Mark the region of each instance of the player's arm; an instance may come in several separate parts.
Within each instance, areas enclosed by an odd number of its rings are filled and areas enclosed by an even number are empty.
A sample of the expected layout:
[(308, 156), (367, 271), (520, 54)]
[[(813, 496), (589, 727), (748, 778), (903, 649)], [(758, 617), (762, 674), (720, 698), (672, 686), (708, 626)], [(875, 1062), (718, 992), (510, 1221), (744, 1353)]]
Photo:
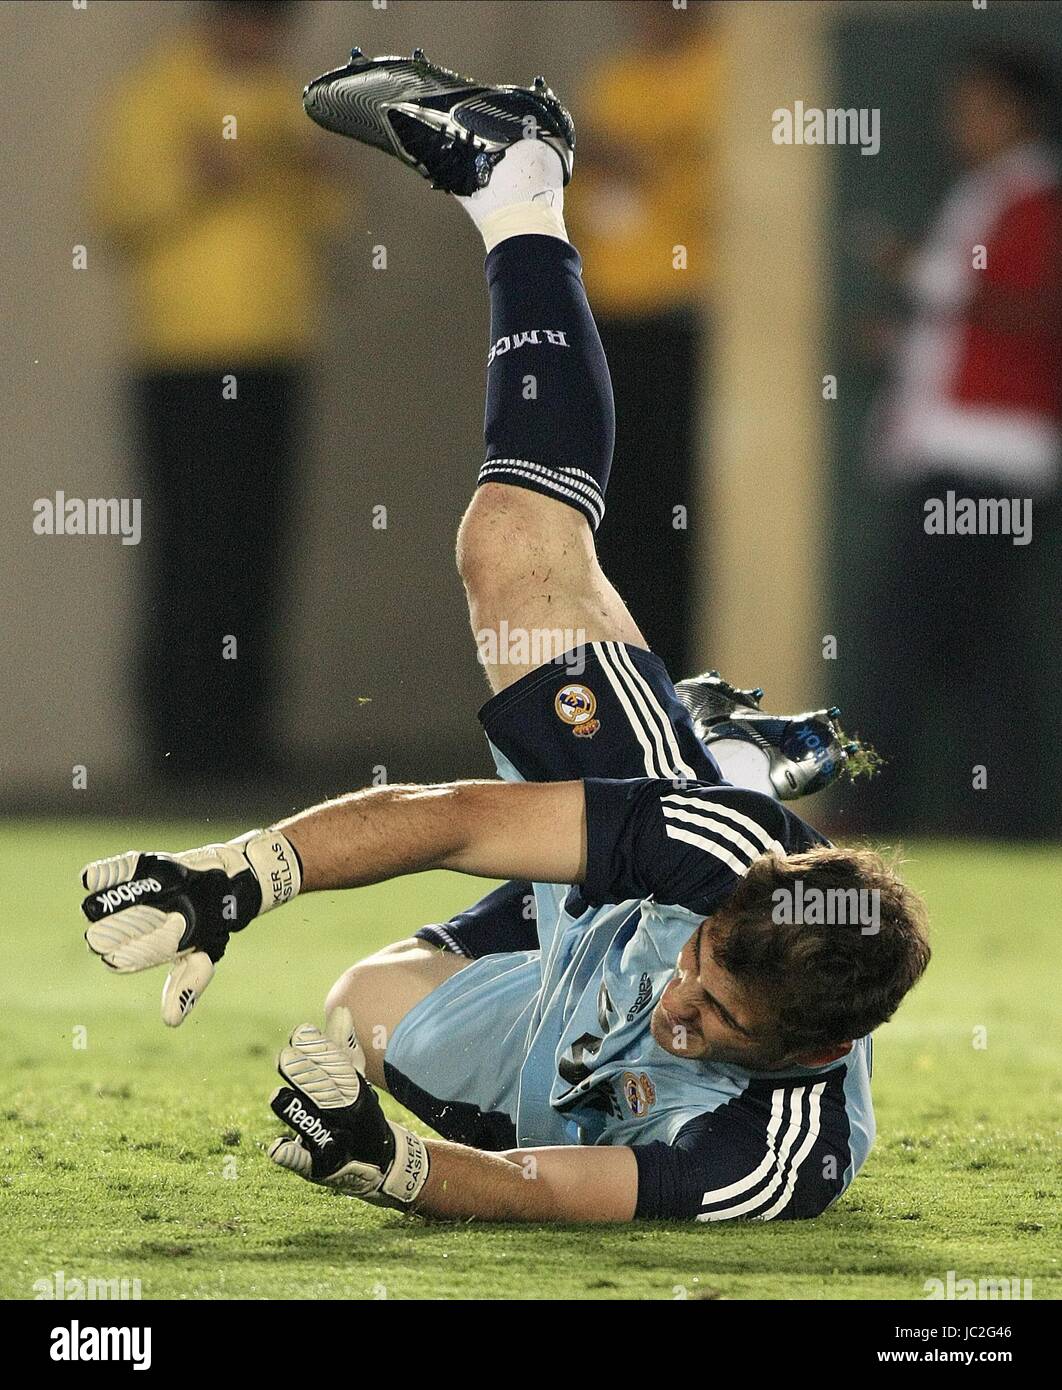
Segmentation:
[(499, 1155), (440, 1141), (426, 1141), (430, 1157), (429, 1174), (416, 1208), (420, 1213), (441, 1218), (570, 1222), (621, 1222), (634, 1218), (638, 1197), (638, 1170), (633, 1149), (626, 1147), (556, 1147), (515, 1150)]
[(567, 883), (580, 882), (586, 863), (584, 790), (581, 782), (546, 784), (469, 782), (437, 786), (397, 786), (357, 792), (311, 809), (268, 830), (254, 830), (232, 841), (174, 854), (132, 851), (88, 864), (82, 874), (88, 946), (113, 970), (128, 974), (164, 964), (171, 966), (162, 998), (163, 1020), (170, 1026), (180, 1025), (209, 983), (231, 935), (262, 914), (291, 901), (299, 892), (361, 886), (436, 867), (493, 877)]
[[(428, 1175), (414, 1209), (439, 1218), (519, 1221), (620, 1222), (636, 1218), (715, 1223), (749, 1216), (768, 1221), (818, 1217), (843, 1190), (851, 1159), (842, 1082), (835, 1076), (816, 1098), (815, 1128), (802, 1116), (795, 1121), (802, 1127), (786, 1182), (777, 1174), (768, 1108), (732, 1106), (691, 1120), (671, 1145), (660, 1141), (637, 1146), (537, 1148), (494, 1154), (439, 1141), (424, 1141), (429, 1155)], [(789, 1085), (790, 1095), (802, 1091), (798, 1081)]]
[(431, 868), (445, 868), (485, 877), (564, 883), (581, 882), (586, 862), (585, 802), (582, 781), (551, 783), (462, 782), (436, 786), (395, 786), (356, 792), (308, 810), (275, 826), (291, 841), (302, 863), (302, 891), (357, 887)]
[(637, 1207), (639, 1174), (633, 1149), (560, 1147), (492, 1153), (440, 1140), (427, 1140), (385, 1115), (379, 1097), (362, 1072), (363, 1059), (348, 1011), (335, 1009), (325, 1033), (309, 1023), (296, 1027), (277, 1061), (282, 1084), (271, 1097), (271, 1109), (291, 1132), (273, 1142), (268, 1153), (275, 1164), (305, 1179), (373, 1203), (441, 1218), (543, 1221), (624, 1221), (633, 1218)]

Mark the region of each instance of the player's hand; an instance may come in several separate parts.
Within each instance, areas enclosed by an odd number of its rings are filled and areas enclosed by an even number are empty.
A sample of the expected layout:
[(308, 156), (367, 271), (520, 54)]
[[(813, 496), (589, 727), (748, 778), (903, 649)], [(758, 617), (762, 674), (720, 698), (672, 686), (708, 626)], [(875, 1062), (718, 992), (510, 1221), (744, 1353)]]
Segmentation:
[(257, 830), (232, 841), (175, 854), (130, 852), (88, 864), (82, 872), (82, 884), (88, 891), (81, 909), (91, 924), (84, 935), (89, 946), (114, 972), (133, 973), (168, 963), (171, 967), (162, 994), (162, 1020), (169, 1026), (179, 1026), (207, 987), (227, 946), (230, 933), (241, 930), (258, 915), (295, 898), (301, 884), (301, 866), (291, 843), (279, 832)]
[(355, 1065), (360, 1054), (346, 1010), (334, 1011), (327, 1036), (310, 1023), (297, 1027), (278, 1059), (278, 1071), (286, 1084), (275, 1091), (270, 1102), (272, 1110), (298, 1137), (276, 1139), (268, 1153), (274, 1162), (308, 1180), (378, 1204), (406, 1208), (417, 1199), (428, 1175), (429, 1161), (426, 1145), (420, 1137), (386, 1119), (375, 1091)]

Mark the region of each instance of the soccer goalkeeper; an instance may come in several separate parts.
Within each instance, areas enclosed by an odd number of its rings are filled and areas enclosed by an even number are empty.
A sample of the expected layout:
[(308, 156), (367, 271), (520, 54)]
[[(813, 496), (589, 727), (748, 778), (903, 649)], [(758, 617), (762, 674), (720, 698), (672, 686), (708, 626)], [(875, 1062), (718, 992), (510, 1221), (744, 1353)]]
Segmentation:
[[(675, 686), (596, 561), (593, 534), (603, 516), (614, 432), (609, 376), (562, 215), (575, 144), (571, 119), (539, 77), (531, 88), (479, 86), (415, 56), (367, 60), (355, 49), (349, 64), (310, 83), (305, 108), (322, 126), (389, 152), (453, 196), (483, 235), (491, 306), (484, 464), (458, 536), (458, 558), (475, 633), (578, 634), (578, 645), (522, 667), (497, 650), (484, 661), (494, 694), (480, 714), (502, 781), (362, 790), (226, 844), (173, 855), (132, 852), (93, 863), (83, 873), (88, 944), (117, 972), (168, 964), (163, 1019), (178, 1025), (203, 993), (232, 934), (301, 893), (354, 887), (437, 867), (507, 880), (472, 909), (354, 965), (331, 987), (324, 1030), (302, 1024), (281, 1053), (273, 1110), (292, 1132), (269, 1151), (281, 1168), (368, 1200), (437, 1216), (576, 1221), (814, 1217), (849, 1185), (872, 1145), (871, 1032), (890, 1017), (929, 961), (921, 903), (873, 852), (834, 847), (781, 803), (828, 784), (857, 750), (841, 743), (831, 710), (778, 718), (712, 673)], [(375, 1088), (385, 1089), (442, 1137), (427, 1140), (384, 1117)]]

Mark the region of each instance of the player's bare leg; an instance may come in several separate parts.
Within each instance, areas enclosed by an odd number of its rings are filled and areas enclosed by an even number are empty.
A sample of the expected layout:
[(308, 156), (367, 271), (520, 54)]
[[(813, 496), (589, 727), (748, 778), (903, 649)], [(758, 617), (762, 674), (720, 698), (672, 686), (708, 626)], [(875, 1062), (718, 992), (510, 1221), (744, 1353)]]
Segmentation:
[(591, 530), (585, 519), (565, 505), (521, 488), (488, 482), (478, 489), (461, 523), (456, 556), (467, 595), (471, 625), (483, 655), (492, 649), (483, 634), (497, 634), (500, 652), (505, 633), (524, 632), (533, 635), (535, 656), (526, 663), (484, 660), (484, 667), (492, 689), (498, 692), (546, 660), (562, 656), (576, 642), (614, 640), (644, 647), (648, 644), (623, 601), (599, 566)]
[[(556, 140), (522, 139), (509, 146), (484, 188), (456, 199), (477, 225), (489, 254), (486, 269), (491, 305), (491, 348), (487, 366), (486, 462), (459, 531), (456, 560), (465, 585), (472, 628), (491, 687), (498, 692), (538, 666), (585, 642), (618, 641), (644, 647), (647, 643), (625, 603), (599, 567), (593, 534), (603, 515), (615, 428), (611, 382), (597, 330), (582, 287), (580, 258), (568, 241), (563, 218), (564, 186), (571, 168)], [(515, 632), (528, 643), (527, 660), (521, 660)]]
[[(581, 261), (568, 240), (563, 218), (563, 191), (572, 173), (575, 138), (572, 120), (540, 77), (528, 88), (480, 85), (429, 62), (418, 49), (410, 59), (368, 59), (355, 49), (350, 63), (309, 84), (305, 109), (321, 125), (396, 156), (453, 196), (477, 226), (485, 242), (492, 314), (487, 389), (486, 458), (477, 492), (459, 530), (458, 564), (467, 589), (471, 622), (491, 685), (496, 691), (583, 641), (610, 640), (645, 646), (644, 637), (597, 562), (592, 531), (601, 522), (614, 437), (614, 413), (607, 365), (581, 282)], [(521, 660), (520, 639), (531, 648)]]
[[(511, 143), (483, 188), (456, 198), (481, 232), (488, 254), (486, 268), (491, 304), (491, 346), (487, 369), (486, 462), (458, 534), (457, 563), (465, 585), (472, 628), (491, 687), (497, 693), (545, 663), (592, 642), (617, 642), (647, 649), (649, 643), (597, 560), (593, 533), (603, 517), (614, 435), (612, 387), (599, 337), (582, 285), (580, 260), (567, 238), (563, 220), (563, 187), (571, 170), (562, 145), (538, 138)], [(834, 722), (835, 708), (779, 717), (758, 709), (762, 690), (740, 691), (710, 672), (681, 683), (677, 691), (728, 780), (786, 799), (805, 795), (829, 784), (859, 747), (845, 743)]]

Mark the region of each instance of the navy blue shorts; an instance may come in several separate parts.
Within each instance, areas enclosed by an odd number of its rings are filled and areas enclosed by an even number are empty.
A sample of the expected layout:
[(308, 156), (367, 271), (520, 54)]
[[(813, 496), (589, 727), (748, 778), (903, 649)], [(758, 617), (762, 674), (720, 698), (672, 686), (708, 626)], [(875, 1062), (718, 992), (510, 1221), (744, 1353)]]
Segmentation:
[[(683, 777), (706, 784), (723, 781), (718, 765), (695, 734), (688, 714), (660, 657), (645, 649), (616, 642), (598, 642), (574, 649), (558, 661), (537, 668), (489, 700), (478, 713), (501, 775), (507, 779), (545, 782), (589, 778)], [(538, 949), (531, 883), (513, 880), (490, 893), (467, 910), (442, 923), (425, 926), (415, 935), (441, 948), (468, 957)]]

